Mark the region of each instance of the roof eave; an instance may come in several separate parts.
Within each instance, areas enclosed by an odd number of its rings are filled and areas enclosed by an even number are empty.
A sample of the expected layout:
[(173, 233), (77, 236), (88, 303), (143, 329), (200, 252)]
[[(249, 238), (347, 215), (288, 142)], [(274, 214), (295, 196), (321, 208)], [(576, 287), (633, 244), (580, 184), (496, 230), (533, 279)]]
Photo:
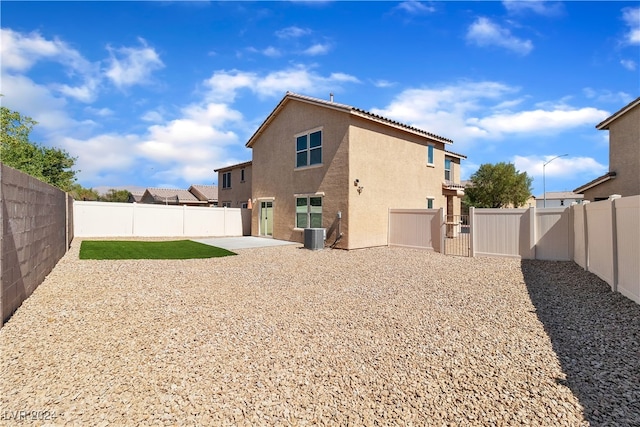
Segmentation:
[(607, 118), (596, 126), (596, 129), (601, 130), (608, 130), (611, 123), (619, 118), (635, 107), (640, 105), (640, 96), (634, 100), (612, 115)]
[(616, 172), (608, 172), (608, 173), (595, 179), (584, 185), (573, 190), (574, 193), (581, 194), (590, 189), (607, 181), (616, 177)]

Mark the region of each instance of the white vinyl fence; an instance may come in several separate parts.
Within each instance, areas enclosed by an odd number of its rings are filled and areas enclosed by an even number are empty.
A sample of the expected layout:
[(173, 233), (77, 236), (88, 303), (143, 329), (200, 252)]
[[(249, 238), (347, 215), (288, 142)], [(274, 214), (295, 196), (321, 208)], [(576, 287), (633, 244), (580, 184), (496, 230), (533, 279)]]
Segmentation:
[(609, 284), (613, 290), (621, 293), (627, 297), (640, 304), (640, 196), (620, 198), (573, 206), (571, 208), (575, 216), (574, 225), (574, 261), (585, 269), (597, 275)]
[(94, 202), (75, 201), (74, 206), (74, 234), (78, 237), (217, 237), (250, 235), (250, 221), (251, 211), (247, 209), (233, 208), (198, 207), (156, 205), (150, 204)]
[[(583, 268), (597, 275), (609, 284), (614, 291), (618, 291), (627, 297), (640, 304), (640, 195), (591, 203), (586, 203), (565, 208), (527, 209), (470, 209), (469, 221), (470, 227), (469, 256), (500, 256), (559, 261), (574, 261)], [(442, 252), (446, 241), (444, 215), (442, 210), (413, 210), (391, 209), (389, 213), (389, 245), (422, 248)]]

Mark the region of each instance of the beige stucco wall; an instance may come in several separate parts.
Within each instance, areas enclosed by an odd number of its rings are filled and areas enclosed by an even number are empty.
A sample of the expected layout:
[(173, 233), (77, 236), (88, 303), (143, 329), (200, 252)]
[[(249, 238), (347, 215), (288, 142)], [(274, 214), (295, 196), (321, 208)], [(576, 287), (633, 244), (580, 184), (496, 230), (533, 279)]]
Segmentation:
[[(327, 241), (332, 244), (336, 237), (337, 213), (341, 212), (340, 230), (344, 236), (336, 248), (353, 249), (387, 244), (389, 208), (427, 208), (427, 197), (434, 198), (434, 208), (446, 207), (446, 198), (441, 187), (444, 179), (444, 143), (434, 142), (434, 166), (427, 166), (427, 139), (414, 134), (328, 108), (293, 100), (287, 103), (253, 143), (252, 216), (252, 235), (260, 235), (260, 201), (273, 201), (273, 238), (303, 242), (303, 229), (295, 229), (295, 195), (308, 195), (319, 194), (323, 196), (323, 227), (327, 229)], [(322, 165), (300, 168), (295, 167), (295, 135), (320, 128), (323, 132)], [(452, 158), (453, 181), (460, 182), (460, 159)], [(454, 198), (454, 212), (460, 214), (460, 198)], [(360, 184), (353, 185), (357, 178)], [(359, 194), (358, 187), (363, 187)]]
[(640, 195), (640, 106), (637, 106), (610, 124), (609, 136), (610, 146), (610, 157), (609, 161), (610, 165), (610, 171), (615, 171), (617, 175), (615, 179), (607, 182), (615, 192), (608, 194), (619, 194), (623, 196)]
[[(347, 139), (348, 116), (337, 111), (291, 100), (253, 144), (253, 173), (252, 186), (253, 190), (252, 235), (260, 235), (259, 214), (260, 216), (260, 200), (273, 198), (273, 238), (302, 242), (304, 237), (302, 229), (294, 229), (295, 219), (295, 195), (323, 193), (323, 227), (329, 229), (334, 225), (337, 212), (341, 211), (343, 215), (343, 232), (347, 211), (348, 171), (347, 156), (348, 144), (344, 143)], [(322, 165), (316, 165), (305, 168), (296, 168), (296, 147), (295, 134), (322, 127)], [(331, 241), (335, 240), (335, 235), (328, 235), (327, 239)]]
[(609, 125), (609, 171), (616, 172), (616, 177), (589, 189), (584, 192), (584, 200), (593, 201), (597, 198), (607, 198), (613, 194), (618, 194), (624, 197), (640, 194), (640, 106), (636, 106), (618, 118)]
[[(349, 151), (349, 183), (349, 212), (348, 225), (350, 249), (374, 246), (387, 245), (389, 212), (389, 208), (423, 209), (427, 208), (427, 197), (434, 198), (434, 210), (446, 206), (446, 198), (443, 194), (442, 185), (444, 178), (444, 144), (434, 141), (434, 166), (427, 166), (427, 139), (363, 119), (356, 119), (350, 128)], [(453, 163), (452, 168), (453, 178), (459, 182), (459, 163)], [(362, 192), (358, 194), (357, 187), (352, 184), (355, 179), (359, 179), (359, 186), (363, 187)], [(459, 214), (459, 199), (456, 197), (457, 213)]]
[[(247, 203), (252, 196), (252, 165), (247, 165), (242, 167), (233, 168), (230, 170), (222, 170), (218, 172), (218, 206), (223, 206), (223, 202), (231, 202), (231, 208), (241, 208), (243, 203)], [(231, 171), (231, 188), (222, 188), (223, 179), (222, 174)], [(245, 178), (243, 182), (241, 179), (241, 169), (245, 169)]]

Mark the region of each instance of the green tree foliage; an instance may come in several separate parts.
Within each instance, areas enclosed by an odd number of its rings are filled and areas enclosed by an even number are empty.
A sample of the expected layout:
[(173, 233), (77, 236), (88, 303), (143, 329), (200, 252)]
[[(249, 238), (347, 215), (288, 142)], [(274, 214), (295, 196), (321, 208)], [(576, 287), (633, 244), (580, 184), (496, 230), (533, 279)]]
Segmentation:
[(100, 197), (98, 192), (90, 188), (85, 188), (78, 184), (74, 184), (69, 192), (69, 193), (75, 200), (84, 201), (98, 201)]
[(531, 190), (532, 178), (527, 176), (526, 172), (518, 172), (513, 164), (501, 162), (496, 164), (482, 164), (478, 170), (470, 177), (471, 185), (465, 189), (465, 194), (464, 203), (469, 206), (483, 208), (499, 208), (506, 207), (510, 205), (514, 207), (523, 205), (531, 195)]
[(29, 141), (29, 136), (33, 128), (38, 123), (31, 118), (20, 114), (5, 107), (0, 107), (0, 159), (3, 163), (66, 191), (72, 191), (77, 172), (72, 169), (75, 164), (76, 158), (71, 157), (66, 151), (57, 148), (45, 147)]
[(125, 203), (129, 201), (130, 192), (127, 190), (121, 190), (111, 189), (103, 196), (101, 196), (99, 200), (107, 202), (120, 202)]

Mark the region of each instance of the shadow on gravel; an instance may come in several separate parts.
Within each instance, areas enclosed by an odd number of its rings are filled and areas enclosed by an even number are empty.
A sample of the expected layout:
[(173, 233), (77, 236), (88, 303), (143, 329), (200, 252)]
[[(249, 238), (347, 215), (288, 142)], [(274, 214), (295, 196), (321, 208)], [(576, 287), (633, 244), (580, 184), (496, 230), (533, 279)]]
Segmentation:
[(522, 270), (527, 288), (539, 319), (543, 324), (567, 378), (565, 383), (582, 404), (586, 420), (593, 426), (640, 426), (640, 306), (617, 292), (612, 292), (607, 284), (595, 275), (585, 271), (575, 263), (532, 260), (522, 260)]

